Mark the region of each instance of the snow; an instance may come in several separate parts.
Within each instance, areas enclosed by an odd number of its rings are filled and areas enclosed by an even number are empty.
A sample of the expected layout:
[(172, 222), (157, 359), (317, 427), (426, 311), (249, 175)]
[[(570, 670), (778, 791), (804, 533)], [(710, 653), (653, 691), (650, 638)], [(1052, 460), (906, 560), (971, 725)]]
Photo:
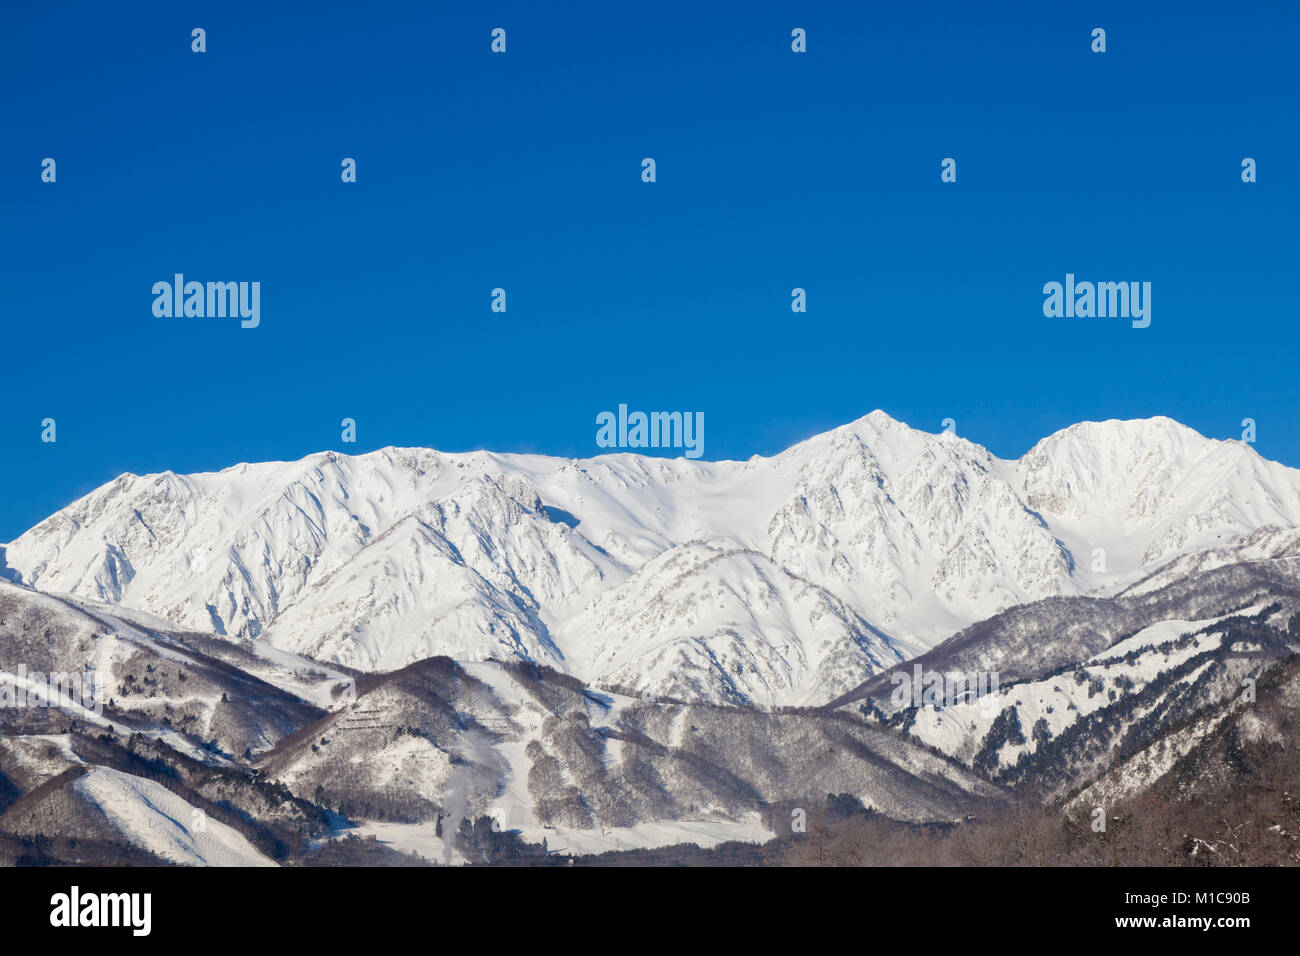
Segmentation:
[(259, 851), (238, 831), (206, 815), (156, 782), (103, 767), (93, 767), (73, 785), (98, 808), (129, 840), (167, 860), (183, 865), (231, 866), (275, 866), (274, 862)]
[(612, 851), (662, 847), (691, 842), (705, 850), (728, 841), (762, 843), (772, 838), (772, 832), (765, 827), (758, 813), (752, 813), (740, 821), (720, 820), (681, 820), (640, 823), (634, 826), (577, 830), (564, 827), (518, 827), (522, 837), (530, 843), (540, 843), (544, 838), (549, 852), (570, 855), (589, 855)]
[(370, 821), (339, 829), (333, 836), (342, 840), (351, 835), (358, 838), (373, 837), (395, 851), (421, 856), (429, 862), (441, 864), (447, 861), (452, 865), (463, 865), (466, 861), (459, 851), (436, 835), (436, 825), (432, 823), (410, 824)]
[[(576, 856), (597, 854), (611, 851), (661, 847), (691, 842), (705, 849), (730, 841), (762, 843), (773, 836), (762, 823), (760, 815), (755, 813), (740, 821), (716, 820), (683, 820), (641, 823), (631, 827), (616, 827), (579, 830), (570, 828), (533, 825), (515, 826), (506, 821), (502, 829), (516, 831), (527, 843), (541, 844), (544, 839), (549, 852)], [(365, 822), (338, 832), (337, 836), (355, 835), (359, 837), (373, 836), (393, 849), (403, 852), (417, 854), (432, 862), (442, 863), (449, 848), (436, 834), (434, 824), (409, 824)], [(468, 862), (457, 850), (451, 850), (451, 865), (462, 865)]]

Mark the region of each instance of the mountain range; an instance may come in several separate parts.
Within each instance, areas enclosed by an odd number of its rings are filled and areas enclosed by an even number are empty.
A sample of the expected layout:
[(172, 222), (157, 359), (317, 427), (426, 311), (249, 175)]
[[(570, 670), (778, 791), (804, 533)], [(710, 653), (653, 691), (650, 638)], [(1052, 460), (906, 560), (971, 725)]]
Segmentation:
[(1078, 424), (1043, 439), (1019, 460), (1008, 462), (955, 435), (921, 433), (878, 411), (770, 457), (714, 463), (619, 454), (586, 459), (388, 448), (355, 457), (326, 451), (291, 463), (242, 464), (210, 474), (123, 475), (53, 515), (6, 546), (7, 574), (31, 587), (149, 612), (180, 628), (261, 641), (296, 654), (365, 671), (392, 670), (438, 654), (465, 661), (518, 660), (544, 664), (596, 686), (636, 695), (766, 707), (824, 704), (882, 670), (923, 653), (965, 627), (1007, 608), (1050, 596), (1114, 593), (1167, 563), (1264, 527), (1300, 526), (1300, 472), (1263, 459), (1245, 442), (1210, 440), (1167, 418)]
[[(1067, 820), (1160, 792), (1165, 806), (1236, 806), (1238, 780), (1289, 780), (1277, 757), (1300, 717), (1300, 473), (1260, 458), (1247, 443), (1210, 440), (1169, 419), (1075, 424), (1010, 462), (952, 434), (926, 434), (876, 412), (768, 458), (716, 463), (615, 454), (586, 460), (389, 448), (356, 457), (324, 452), (293, 463), (241, 464), (214, 474), (120, 476), (0, 548), (0, 689), (32, 686), (38, 674), (98, 674), (109, 688), (101, 706), (0, 706), (0, 862), (241, 864), (539, 862), (651, 851), (691, 843), (752, 862), (759, 846), (823, 857), (836, 819), (888, 821), (893, 837), (991, 826), (990, 847), (1024, 831), (1024, 801)], [(898, 674), (992, 674), (992, 696), (976, 699), (897, 697)], [(1290, 823), (1251, 809), (1253, 852), (1300, 863)], [(1161, 854), (1239, 852), (1212, 815), (1186, 851), (1155, 840)], [(1071, 845), (1094, 858), (1085, 823)], [(1271, 789), (1242, 806), (1274, 806)], [(790, 821), (813, 813), (806, 835)]]

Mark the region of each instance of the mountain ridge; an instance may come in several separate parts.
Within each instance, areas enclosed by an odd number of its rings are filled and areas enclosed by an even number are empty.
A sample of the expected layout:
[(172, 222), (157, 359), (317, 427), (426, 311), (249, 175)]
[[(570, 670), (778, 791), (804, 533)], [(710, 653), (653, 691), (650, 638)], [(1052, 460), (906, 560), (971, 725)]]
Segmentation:
[(640, 693), (766, 706), (824, 703), (899, 660), (914, 657), (975, 621), (1034, 599), (1123, 589), (1167, 562), (1268, 527), (1300, 526), (1300, 472), (1261, 458), (1247, 443), (1209, 439), (1169, 418), (1075, 423), (1039, 441), (1018, 460), (1002, 459), (963, 437), (917, 431), (878, 410), (767, 457), (715, 462), (617, 453), (582, 459), (393, 447), (353, 456), (325, 450), (291, 462), (240, 463), (217, 472), (119, 476), (51, 516), (3, 548), (8, 573), (30, 586), (144, 610), (180, 626), (257, 640), (341, 666), (387, 670), (440, 654), (458, 659), (519, 658)]

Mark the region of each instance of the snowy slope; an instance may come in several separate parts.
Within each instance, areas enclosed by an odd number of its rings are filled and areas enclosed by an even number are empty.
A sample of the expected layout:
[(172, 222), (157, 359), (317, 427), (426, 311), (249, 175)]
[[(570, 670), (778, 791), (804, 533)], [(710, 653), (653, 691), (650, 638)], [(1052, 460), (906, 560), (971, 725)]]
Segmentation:
[(873, 627), (835, 594), (794, 574), (758, 552), (694, 542), (664, 551), (620, 587), (601, 596), (557, 631), (557, 639), (571, 646), (589, 643), (589, 670), (600, 675), (603, 684), (680, 700), (718, 699), (771, 706), (787, 703), (822, 703), (826, 695), (845, 691), (881, 669), (906, 658), (900, 644)]
[[(1035, 752), (1040, 742), (1027, 733), (1040, 722), (1054, 739), (1079, 720), (1105, 707), (1116, 698), (1109, 693), (1119, 684), (1128, 692), (1138, 693), (1155, 678), (1190, 659), (1219, 647), (1221, 635), (1204, 635), (1178, 643), (1180, 638), (1217, 623), (1218, 618), (1201, 621), (1168, 620), (1144, 629), (1133, 636), (1079, 663), (1071, 672), (1036, 681), (1026, 681), (1009, 685), (994, 700), (978, 699), (940, 708), (927, 704), (920, 708), (909, 731), (915, 738), (948, 754), (969, 761), (995, 721), (1008, 708), (1012, 708), (1026, 739), (1003, 747), (997, 752), (995, 767), (1012, 766), (1022, 755)], [(1246, 608), (1240, 614), (1258, 613), (1259, 608)], [(1167, 642), (1175, 645), (1171, 650), (1161, 647)]]
[(1027, 600), (1127, 587), (1167, 562), (1269, 526), (1300, 527), (1300, 472), (1261, 459), (1247, 444), (1210, 440), (1168, 419), (1077, 424), (1043, 440), (1019, 461), (1004, 461), (962, 438), (924, 433), (876, 412), (768, 458), (713, 463), (618, 454), (583, 460), (390, 448), (355, 457), (326, 452), (297, 461), (239, 465), (216, 474), (123, 476), (60, 511), (7, 546), (4, 573), (37, 588), (140, 609), (181, 627), (262, 641), (291, 652), (364, 670), (393, 669), (439, 653), (463, 660), (520, 658), (548, 664), (596, 685), (667, 697), (764, 705), (823, 702), (898, 659), (914, 656), (975, 621)]
[(224, 823), (212, 819), (156, 782), (103, 767), (94, 767), (75, 784), (76, 788), (95, 805), (126, 838), (171, 862), (182, 865), (229, 866), (275, 866), (274, 862), (252, 846), (244, 836)]

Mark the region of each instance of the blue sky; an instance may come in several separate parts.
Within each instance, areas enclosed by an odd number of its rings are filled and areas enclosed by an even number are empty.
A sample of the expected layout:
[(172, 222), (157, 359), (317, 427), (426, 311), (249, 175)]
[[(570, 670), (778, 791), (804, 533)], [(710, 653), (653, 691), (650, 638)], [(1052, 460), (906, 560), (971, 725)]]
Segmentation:
[[(675, 4), (535, 3), (310, 5), (51, 3), (9, 13), (0, 41), (3, 401), (0, 405), (0, 542), (121, 472), (216, 470), (242, 460), (289, 459), (327, 448), (361, 452), (386, 445), (596, 455), (596, 414), (617, 407), (705, 412), (707, 459), (766, 454), (878, 408), (927, 431), (954, 417), (960, 434), (1013, 458), (1042, 436), (1081, 419), (1170, 415), (1213, 437), (1240, 437), (1242, 417), (1256, 418), (1260, 454), (1300, 466), (1300, 392), (1295, 371), (1297, 172), (1296, 8), (1125, 4), (813, 3)], [(1069, 271), (1084, 279), (1152, 282), (1152, 325), (1137, 331), (1122, 320), (1044, 318), (1041, 287)], [(261, 327), (246, 331), (234, 320), (153, 317), (151, 285), (180, 271), (189, 279), (261, 281)], [(958, 182), (940, 183), (940, 159), (957, 158)], [(341, 158), (357, 159), (358, 183), (340, 182)], [(492, 28), (507, 29), (507, 53), (489, 52)], [(808, 313), (790, 312), (792, 288), (807, 289)], [(341, 444), (342, 418), (358, 421), (357, 444)], [(489, 311), (492, 288), (507, 289), (508, 312)], [(792, 28), (807, 29), (808, 53), (790, 51)], [(207, 53), (189, 51), (194, 26), (207, 29)], [(1107, 53), (1090, 52), (1092, 28), (1107, 29)], [(1241, 183), (1240, 163), (1256, 158), (1259, 182)], [(57, 183), (39, 181), (45, 156), (57, 160)], [(57, 444), (40, 442), (45, 417), (57, 419)], [(657, 183), (640, 181), (645, 156), (657, 160)]]

